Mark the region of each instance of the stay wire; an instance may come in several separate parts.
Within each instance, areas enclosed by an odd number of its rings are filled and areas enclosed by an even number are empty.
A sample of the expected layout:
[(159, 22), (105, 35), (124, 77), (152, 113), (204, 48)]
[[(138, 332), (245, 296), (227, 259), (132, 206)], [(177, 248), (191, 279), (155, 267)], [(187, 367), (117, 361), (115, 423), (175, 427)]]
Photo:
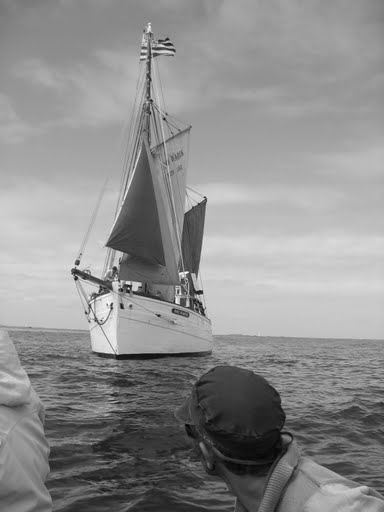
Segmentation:
[(162, 98), (162, 105), (164, 105), (164, 109), (161, 109), (160, 106), (157, 106), (158, 110), (161, 115), (166, 117), (167, 119), (169, 118), (173, 119), (175, 123), (179, 123), (177, 124), (172, 124), (173, 127), (179, 131), (180, 131), (184, 130), (179, 128), (178, 124), (181, 124), (185, 126), (191, 126), (189, 125), (183, 121), (168, 113), (165, 108), (165, 103), (161, 79), (161, 75), (159, 71), (159, 66), (158, 61), (155, 60), (155, 65), (156, 79), (159, 83), (159, 86)]
[(109, 179), (109, 177), (108, 176), (105, 180), (101, 190), (90, 221), (89, 226), (82, 243), (79, 250), (78, 256), (78, 260), (81, 260), (81, 258), (84, 252), (87, 243), (94, 224), (102, 199), (105, 193), (107, 184)]
[(192, 187), (187, 186), (187, 189), (191, 191), (199, 196), (203, 198), (206, 198), (206, 196), (205, 196), (191, 188)]
[[(85, 304), (89, 304), (87, 302), (86, 295), (83, 289), (78, 280), (76, 282), (76, 289), (78, 293), (80, 300), (84, 309), (84, 312), (87, 316), (89, 313), (86, 309)], [(80, 292), (81, 289), (82, 295)]]
[(130, 151), (135, 145), (133, 142), (133, 133), (136, 133), (136, 127), (140, 124), (140, 120), (142, 116), (142, 111), (138, 112), (138, 106), (137, 108), (139, 96), (142, 101), (143, 93), (139, 94), (139, 90), (142, 90), (142, 83), (144, 80), (144, 74), (139, 73), (136, 85), (136, 89), (134, 103), (132, 107), (132, 114), (130, 118), (129, 130), (127, 139), (127, 143), (125, 148), (125, 152), (120, 187), (124, 191), (129, 173), (129, 164), (132, 158), (132, 151)]

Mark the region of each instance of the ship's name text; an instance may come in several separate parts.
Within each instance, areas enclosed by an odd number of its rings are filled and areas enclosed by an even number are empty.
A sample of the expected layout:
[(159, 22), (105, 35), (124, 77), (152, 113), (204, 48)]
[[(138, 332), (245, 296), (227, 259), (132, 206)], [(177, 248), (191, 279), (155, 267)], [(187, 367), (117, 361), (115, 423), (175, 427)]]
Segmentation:
[(186, 311), (175, 308), (172, 308), (172, 313), (182, 316), (187, 317), (189, 317), (189, 313)]

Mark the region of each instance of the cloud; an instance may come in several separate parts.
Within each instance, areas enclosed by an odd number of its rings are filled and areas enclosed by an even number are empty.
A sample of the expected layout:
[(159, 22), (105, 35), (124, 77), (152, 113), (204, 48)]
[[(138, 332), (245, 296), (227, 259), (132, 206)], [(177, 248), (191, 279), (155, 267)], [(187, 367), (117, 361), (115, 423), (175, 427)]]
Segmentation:
[(37, 135), (41, 133), (40, 128), (29, 124), (22, 120), (17, 114), (9, 97), (0, 93), (0, 141), (6, 144), (10, 144), (22, 142), (26, 138), (33, 135)]
[[(14, 67), (13, 76), (33, 85), (38, 92), (48, 91), (49, 95), (44, 96), (45, 112), (49, 111), (50, 119), (47, 121), (37, 120), (37, 125), (41, 132), (59, 126), (70, 126), (74, 127), (85, 126), (101, 127), (121, 123), (129, 118), (136, 92), (142, 90), (145, 70), (145, 66), (138, 61), (137, 52), (131, 55), (130, 51), (98, 49), (85, 61), (74, 62), (66, 67), (53, 66), (41, 59), (31, 59), (23, 61)], [(202, 108), (210, 99), (203, 100), (197, 78), (186, 88), (180, 69), (173, 68), (170, 63), (164, 62), (165, 81), (171, 84), (167, 91), (166, 97), (167, 101), (166, 108), (176, 113), (184, 109)], [(163, 100), (161, 91), (156, 87), (154, 93), (155, 99), (161, 104)], [(154, 76), (158, 74), (157, 60), (153, 67)]]
[(199, 66), (200, 90), (209, 95), (211, 102), (229, 101), (247, 103), (250, 109), (255, 108), (283, 116), (303, 116), (366, 110), (373, 112), (381, 103), (381, 93), (377, 83), (382, 61), (382, 42), (381, 27), (379, 22), (380, 6), (372, 2), (361, 8), (341, 0), (327, 4), (317, 2), (244, 0), (240, 4), (223, 0), (208, 24), (202, 23), (194, 32), (189, 34), (193, 67)]
[[(8, 178), (0, 191), (0, 202), (5, 213), (0, 220), (0, 228), (2, 235), (2, 250), (0, 254), (0, 277), (4, 290), (8, 290), (1, 303), (7, 323), (52, 326), (70, 326), (77, 323), (86, 329), (86, 324), (82, 322), (81, 309), (72, 280), (70, 272), (86, 233), (99, 191), (95, 183), (88, 183), (77, 180), (76, 187), (63, 176), (49, 182), (39, 179), (35, 176), (25, 177), (22, 183), (18, 180), (17, 173), (12, 173), (8, 168)], [(111, 226), (115, 202), (115, 195), (112, 190), (108, 189), (96, 223), (89, 238), (82, 260), (82, 265), (89, 268), (93, 274), (99, 276), (102, 270), (105, 254), (104, 242)], [(31, 304), (20, 318), (20, 305), (29, 300)], [(71, 305), (72, 309), (69, 318), (63, 308), (67, 309)]]
[(384, 249), (384, 237), (367, 236), (363, 237), (343, 236), (288, 236), (272, 237), (248, 234), (236, 236), (206, 236), (203, 249), (203, 265), (205, 280), (212, 281), (223, 280), (232, 280), (236, 287), (255, 287), (258, 291), (262, 285), (265, 292), (273, 290), (320, 293), (359, 291), (364, 294), (369, 292), (383, 294), (384, 290), (384, 266), (382, 262), (382, 256)]
[(134, 85), (130, 64), (133, 64), (128, 57), (122, 66), (123, 59), (120, 60), (120, 66), (116, 65), (118, 58), (116, 53), (114, 61), (111, 53), (99, 51), (95, 53), (93, 65), (89, 63), (78, 63), (65, 68), (57, 68), (48, 64), (40, 59), (32, 59), (19, 64), (14, 70), (14, 75), (27, 81), (38, 87), (50, 90), (54, 95), (56, 110), (47, 126), (58, 125), (69, 125), (78, 126), (82, 125), (101, 126), (122, 121), (127, 107), (132, 100)]
[(213, 206), (220, 205), (224, 206), (234, 204), (254, 203), (255, 197), (252, 189), (250, 189), (244, 185), (235, 183), (225, 182), (218, 182), (216, 183), (209, 183), (194, 185), (193, 189), (203, 190), (205, 195), (209, 197), (209, 203)]
[[(57, 126), (87, 126), (100, 127), (121, 123), (129, 118), (135, 95), (143, 89), (145, 66), (139, 63), (136, 51), (132, 55), (129, 51), (98, 49), (85, 61), (74, 62), (66, 67), (53, 66), (41, 59), (32, 59), (21, 62), (13, 70), (13, 75), (35, 86), (37, 90), (48, 90), (51, 96), (45, 96), (45, 109), (50, 109), (50, 120), (45, 122), (38, 120), (41, 131)], [(163, 66), (167, 80), (171, 85), (167, 91), (167, 105), (174, 113), (184, 108), (203, 107), (204, 102), (201, 98), (199, 87), (195, 88), (193, 84), (187, 88), (180, 77), (181, 73), (165, 62)], [(156, 100), (162, 103), (162, 95), (156, 87), (154, 93)], [(153, 67), (154, 76), (158, 74), (157, 60)]]
[[(99, 193), (96, 186), (83, 181), (78, 180), (75, 187), (63, 177), (56, 177), (55, 181), (50, 183), (32, 176), (28, 178), (24, 178), (23, 183), (18, 183), (17, 175), (13, 180), (12, 175), (0, 192), (0, 198), (2, 206), (7, 215), (1, 219), (1, 229), (4, 248), (1, 255), (2, 261), (8, 264), (15, 263), (22, 253), (21, 261), (26, 258), (28, 262), (28, 273), (33, 273), (34, 264), (39, 268), (44, 268), (48, 261), (53, 268), (58, 264), (70, 265), (77, 255), (79, 248), (88, 228), (97, 197)], [(113, 190), (107, 189), (104, 199), (104, 203), (98, 213), (97, 224), (90, 240), (90, 245), (99, 256), (103, 249), (103, 245), (112, 223), (116, 197)]]
[(376, 143), (368, 146), (354, 147), (347, 151), (343, 151), (326, 154), (312, 154), (311, 158), (316, 172), (323, 174), (334, 180), (343, 180), (347, 179), (350, 182), (364, 182), (370, 185), (379, 184), (384, 185), (384, 169), (383, 165), (384, 159), (384, 149), (381, 143)]
[(235, 205), (241, 206), (252, 205), (256, 207), (270, 204), (274, 205), (293, 207), (297, 209), (307, 208), (313, 210), (326, 210), (340, 203), (344, 196), (342, 190), (325, 190), (323, 186), (318, 186), (291, 184), (277, 184), (275, 183), (263, 184), (255, 186), (230, 182), (218, 182), (212, 183), (200, 184), (193, 187), (203, 191), (205, 195), (209, 198), (209, 207)]
[(51, 89), (57, 90), (59, 93), (66, 89), (67, 85), (67, 80), (64, 74), (49, 66), (39, 59), (38, 58), (27, 60), (14, 67), (14, 76), (21, 78), (35, 85), (39, 85)]
[[(299, 0), (275, 0), (268, 2), (261, 0), (243, 0), (238, 5), (229, 0), (224, 0), (221, 4), (216, 18), (218, 27), (223, 34), (234, 35), (249, 34), (246, 40), (239, 41), (244, 50), (261, 47), (270, 49), (271, 54), (283, 58), (288, 55), (302, 61), (304, 56), (309, 56), (312, 62), (315, 58), (318, 65), (324, 56), (331, 66), (335, 57), (341, 57), (348, 60), (348, 65), (361, 66), (362, 62), (357, 62), (354, 58), (364, 47), (367, 49), (365, 55), (370, 61), (375, 59), (382, 53), (376, 43), (381, 40), (381, 25), (379, 16), (383, 13), (381, 2), (353, 3), (347, 0), (337, 0), (329, 4), (316, 1), (303, 2)], [(223, 43), (228, 49), (232, 38), (223, 38)], [(368, 52), (368, 44), (372, 46)], [(233, 52), (237, 51), (235, 46)]]
[(0, 94), (0, 121), (1, 123), (8, 122), (14, 122), (18, 120), (18, 118), (12, 106), (10, 99), (6, 96), (2, 94)]
[[(206, 109), (229, 102), (246, 106), (252, 116), (255, 111), (286, 118), (346, 114), (352, 110), (374, 112), (380, 101), (380, 84), (383, 79), (378, 76), (380, 53), (377, 48), (380, 38), (375, 21), (373, 5), (365, 10), (347, 7), (344, 1), (334, 2), (333, 7), (324, 7), (312, 2), (304, 4), (298, 1), (286, 2), (278, 0), (270, 2), (243, 0), (239, 6), (230, 1), (211, 2), (209, 9), (202, 4), (190, 7), (185, 3), (174, 6), (173, 1), (167, 0), (158, 11), (171, 8), (176, 17), (188, 8), (194, 30), (186, 31), (179, 38), (185, 45), (178, 48), (177, 60), (162, 58), (161, 64), (167, 109), (173, 112), (189, 112)], [(51, 64), (41, 58), (30, 59), (18, 64), (14, 71), (16, 76), (52, 93), (46, 100), (45, 110), (51, 109), (50, 123), (37, 122), (41, 130), (60, 125), (99, 127), (120, 122), (127, 117), (135, 91), (138, 66), (137, 55), (138, 47), (123, 47), (116, 39), (109, 48), (100, 48), (87, 56), (75, 59), (65, 65)], [(181, 28), (175, 26), (176, 39)], [(154, 59), (154, 71), (160, 62)], [(76, 4), (69, 2), (69, 7), (73, 10)]]
[(324, 258), (331, 259), (354, 257), (363, 259), (371, 256), (379, 260), (384, 250), (384, 236), (326, 236), (320, 237), (316, 235), (276, 237), (249, 234), (237, 236), (219, 236), (209, 235), (205, 241), (204, 252), (214, 258), (220, 254), (229, 254), (225, 249), (231, 246), (236, 248), (236, 252), (246, 258), (253, 258), (256, 254), (265, 257), (276, 255), (285, 259), (290, 258), (294, 261), (299, 256), (318, 262)]

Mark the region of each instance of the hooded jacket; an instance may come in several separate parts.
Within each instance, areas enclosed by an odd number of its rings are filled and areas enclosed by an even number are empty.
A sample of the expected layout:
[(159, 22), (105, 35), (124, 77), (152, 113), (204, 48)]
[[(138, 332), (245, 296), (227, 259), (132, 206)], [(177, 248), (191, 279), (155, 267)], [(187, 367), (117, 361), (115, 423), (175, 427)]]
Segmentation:
[(301, 455), (296, 444), (293, 440), (285, 453), (272, 468), (266, 480), (261, 485), (256, 481), (245, 481), (230, 482), (232, 489), (237, 496), (236, 512), (384, 512), (384, 497), (370, 488), (351, 481)]
[(52, 501), (45, 484), (49, 471), (48, 457), (49, 453), (49, 447), (44, 432), (44, 408), (38, 396), (32, 386), (26, 372), (21, 366), (16, 350), (7, 332), (0, 330), (0, 510), (6, 512), (52, 512)]

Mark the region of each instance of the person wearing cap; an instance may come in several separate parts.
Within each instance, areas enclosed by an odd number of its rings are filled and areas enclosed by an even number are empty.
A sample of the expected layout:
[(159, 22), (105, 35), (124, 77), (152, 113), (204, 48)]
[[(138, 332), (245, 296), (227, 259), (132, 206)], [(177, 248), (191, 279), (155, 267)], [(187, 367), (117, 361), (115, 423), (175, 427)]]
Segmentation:
[(291, 434), (283, 431), (286, 416), (282, 407), (279, 393), (261, 376), (251, 371), (233, 366), (217, 366), (208, 371), (195, 383), (189, 396), (175, 412), (176, 418), (185, 425), (187, 435), (193, 439), (201, 455), (202, 462), (206, 471), (222, 478), (236, 498), (235, 512), (384, 512), (384, 497), (374, 490), (345, 478), (301, 455), (300, 451)]
[(7, 332), (0, 329), (0, 511), (5, 512), (52, 512), (52, 501), (45, 484), (49, 471), (49, 446), (44, 433), (44, 408), (38, 396), (32, 386), (27, 374), (21, 365), (15, 348)]

